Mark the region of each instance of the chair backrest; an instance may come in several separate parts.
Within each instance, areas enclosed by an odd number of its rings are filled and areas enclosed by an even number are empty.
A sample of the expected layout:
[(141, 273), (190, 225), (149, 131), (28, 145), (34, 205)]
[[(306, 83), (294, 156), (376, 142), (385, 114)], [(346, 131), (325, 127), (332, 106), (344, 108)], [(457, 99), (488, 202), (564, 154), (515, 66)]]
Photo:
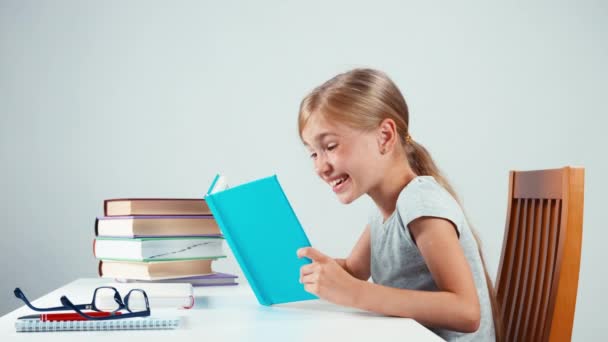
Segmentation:
[(572, 330), (577, 293), (581, 251), (584, 191), (584, 168), (565, 167), (558, 169), (531, 171), (510, 171), (508, 207), (503, 245), (496, 285), (496, 293), (503, 324), (505, 341), (570, 341)]

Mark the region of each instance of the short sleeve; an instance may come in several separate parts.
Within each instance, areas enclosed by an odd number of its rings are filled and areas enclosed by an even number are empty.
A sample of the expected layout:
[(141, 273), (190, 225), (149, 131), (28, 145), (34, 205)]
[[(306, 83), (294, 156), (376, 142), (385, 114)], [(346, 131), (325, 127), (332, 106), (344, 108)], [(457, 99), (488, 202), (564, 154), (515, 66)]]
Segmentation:
[(409, 227), (409, 223), (421, 217), (435, 217), (445, 219), (452, 222), (456, 229), (459, 237), (461, 236), (461, 228), (464, 222), (464, 215), (460, 206), (451, 194), (431, 177), (424, 176), (415, 178), (402, 192), (399, 197), (397, 203), (397, 208), (405, 227)]

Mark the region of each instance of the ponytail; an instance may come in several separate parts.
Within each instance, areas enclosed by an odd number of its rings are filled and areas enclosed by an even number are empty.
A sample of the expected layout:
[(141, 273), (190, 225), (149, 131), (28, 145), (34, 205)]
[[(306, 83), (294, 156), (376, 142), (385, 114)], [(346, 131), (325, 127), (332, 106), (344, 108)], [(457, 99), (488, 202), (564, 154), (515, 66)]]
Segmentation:
[[(425, 147), (411, 139), (408, 133), (404, 142), (408, 161), (415, 174), (423, 176), (431, 176), (454, 197), (464, 212), (462, 204), (453, 188), (437, 167), (430, 154)], [(489, 294), (493, 317), (496, 341), (501, 342), (504, 340), (502, 319), (496, 293), (491, 279), (487, 270), (486, 264), (483, 256), (481, 242), (475, 230), (470, 223), (470, 222), (465, 212), (465, 219), (470, 229), (477, 244), (479, 254), (484, 270), (487, 287)]]

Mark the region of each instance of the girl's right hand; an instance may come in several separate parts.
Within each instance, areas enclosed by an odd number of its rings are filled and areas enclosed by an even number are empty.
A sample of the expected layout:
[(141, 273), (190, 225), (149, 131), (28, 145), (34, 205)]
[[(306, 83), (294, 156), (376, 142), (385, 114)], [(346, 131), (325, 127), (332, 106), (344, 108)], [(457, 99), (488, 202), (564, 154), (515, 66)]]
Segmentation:
[(346, 259), (340, 258), (334, 258), (334, 259), (338, 264), (339, 265), (345, 270), (348, 271), (347, 267), (346, 266)]
[(306, 257), (312, 260), (312, 263), (302, 266), (300, 272), (300, 282), (303, 283), (306, 291), (316, 295), (321, 298), (340, 305), (354, 306), (360, 287), (361, 281), (350, 275), (338, 261), (325, 255), (312, 247), (298, 249), (298, 257)]

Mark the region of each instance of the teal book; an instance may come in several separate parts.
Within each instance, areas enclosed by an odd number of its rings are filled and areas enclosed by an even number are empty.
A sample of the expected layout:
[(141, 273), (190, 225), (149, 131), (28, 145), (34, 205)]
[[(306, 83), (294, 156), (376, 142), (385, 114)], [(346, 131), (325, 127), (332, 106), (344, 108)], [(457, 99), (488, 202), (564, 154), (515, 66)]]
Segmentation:
[(296, 253), (299, 248), (310, 246), (310, 242), (275, 175), (217, 192), (208, 194), (205, 198), (226, 240), (250, 285), (259, 303), (263, 305), (268, 305), (313, 299), (318, 297), (305, 291), (303, 286), (299, 281), (300, 267), (311, 262), (306, 258), (298, 258)]

